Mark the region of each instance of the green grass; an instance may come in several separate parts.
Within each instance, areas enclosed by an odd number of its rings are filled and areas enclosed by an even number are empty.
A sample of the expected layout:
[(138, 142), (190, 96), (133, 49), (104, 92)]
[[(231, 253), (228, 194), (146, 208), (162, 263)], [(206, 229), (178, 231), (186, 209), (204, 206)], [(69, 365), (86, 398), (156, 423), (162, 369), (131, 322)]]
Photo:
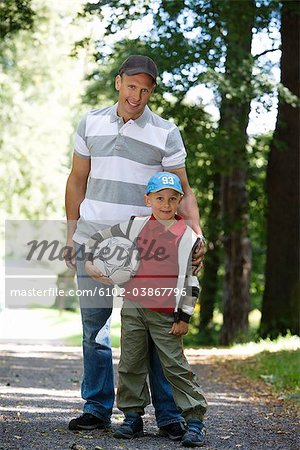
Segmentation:
[(262, 380), (266, 383), (272, 386), (275, 393), (281, 395), (282, 398), (290, 399), (299, 402), (300, 400), (300, 338), (296, 336), (285, 336), (272, 341), (268, 339), (262, 340), (258, 343), (251, 343), (244, 345), (233, 346), (233, 350), (241, 354), (251, 354), (245, 359), (235, 359), (229, 363), (233, 370), (245, 376), (255, 380)]
[[(200, 311), (199, 304), (197, 304), (194, 315), (191, 321), (188, 334), (184, 338), (184, 347), (219, 346), (221, 330), (223, 321), (223, 316), (221, 312), (217, 310), (214, 311), (212, 324), (208, 329), (203, 330), (199, 327), (200, 317)], [(243, 336), (242, 342), (250, 342), (258, 340), (258, 332), (261, 316), (261, 312), (257, 309), (253, 309), (249, 314), (249, 330), (247, 336)]]

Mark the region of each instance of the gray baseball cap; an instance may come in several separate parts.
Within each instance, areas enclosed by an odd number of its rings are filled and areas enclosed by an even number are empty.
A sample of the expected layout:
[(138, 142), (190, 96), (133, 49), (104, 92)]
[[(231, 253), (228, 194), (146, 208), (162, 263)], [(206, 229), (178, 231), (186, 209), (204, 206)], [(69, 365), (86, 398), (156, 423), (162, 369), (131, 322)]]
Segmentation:
[(124, 73), (127, 75), (135, 75), (141, 73), (145, 73), (149, 75), (153, 78), (154, 82), (156, 82), (156, 78), (158, 74), (157, 67), (154, 61), (150, 58), (146, 56), (140, 55), (131, 55), (123, 62), (119, 70), (119, 75), (122, 75)]

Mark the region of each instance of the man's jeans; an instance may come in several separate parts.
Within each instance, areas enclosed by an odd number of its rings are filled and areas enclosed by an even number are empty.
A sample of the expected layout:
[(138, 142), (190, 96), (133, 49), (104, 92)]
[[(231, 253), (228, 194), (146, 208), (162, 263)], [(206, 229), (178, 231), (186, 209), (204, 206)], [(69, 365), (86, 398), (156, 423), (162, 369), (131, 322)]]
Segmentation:
[[(87, 294), (80, 297), (80, 301), (83, 332), (83, 361), (84, 371), (81, 389), (82, 398), (86, 401), (83, 411), (90, 413), (108, 422), (111, 416), (115, 397), (112, 355), (110, 339), (110, 320), (113, 304), (113, 297), (109, 295), (99, 295), (99, 288), (103, 287), (105, 294), (109, 292), (108, 286), (95, 281), (87, 276), (84, 267), (84, 262), (81, 257), (85, 247), (76, 245), (76, 253), (80, 256), (77, 261), (77, 278), (79, 291), (96, 292), (96, 295), (92, 297)], [(157, 422), (159, 427), (183, 420), (174, 402), (171, 386), (165, 377), (153, 342), (150, 348), (149, 375), (151, 395)]]

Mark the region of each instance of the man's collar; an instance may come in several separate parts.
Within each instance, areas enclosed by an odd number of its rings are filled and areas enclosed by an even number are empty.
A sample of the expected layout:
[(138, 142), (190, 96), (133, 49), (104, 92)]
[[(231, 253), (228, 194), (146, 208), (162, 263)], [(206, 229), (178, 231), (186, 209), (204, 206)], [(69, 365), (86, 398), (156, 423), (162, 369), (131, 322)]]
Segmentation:
[(118, 103), (116, 103), (112, 106), (111, 110), (110, 121), (112, 122), (116, 122), (119, 118), (119, 116), (117, 114), (117, 109)]
[[(140, 116), (136, 119), (134, 121), (139, 127), (144, 128), (147, 123), (148, 123), (151, 112), (149, 107), (146, 104), (144, 111), (141, 116)], [(110, 122), (115, 122), (120, 119), (120, 118), (117, 113), (118, 102), (112, 106)]]

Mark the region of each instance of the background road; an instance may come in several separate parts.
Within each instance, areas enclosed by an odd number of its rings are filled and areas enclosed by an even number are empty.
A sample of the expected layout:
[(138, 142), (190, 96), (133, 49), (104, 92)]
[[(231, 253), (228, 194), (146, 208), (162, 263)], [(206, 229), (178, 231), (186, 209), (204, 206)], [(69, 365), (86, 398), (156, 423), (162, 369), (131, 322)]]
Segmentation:
[[(105, 450), (130, 449), (153, 450), (182, 448), (180, 443), (174, 443), (163, 437), (158, 436), (152, 407), (148, 408), (144, 419), (146, 436), (132, 441), (115, 440), (110, 433), (102, 433), (96, 430), (91, 432), (71, 432), (67, 428), (70, 419), (81, 413), (82, 403), (80, 396), (81, 362), (81, 349), (77, 347), (65, 347), (58, 345), (34, 345), (0, 344), (0, 450)], [(295, 411), (285, 405), (282, 400), (272, 397), (263, 385), (249, 383), (229, 373), (213, 350), (188, 350), (189, 360), (197, 374), (209, 401), (209, 408), (206, 419), (206, 424), (208, 432), (206, 450), (230, 450), (234, 449), (247, 450), (296, 450), (300, 449), (298, 421)], [(113, 427), (122, 421), (122, 416), (118, 410), (114, 408)], [(118, 350), (114, 350), (114, 362), (116, 367), (119, 354)]]

